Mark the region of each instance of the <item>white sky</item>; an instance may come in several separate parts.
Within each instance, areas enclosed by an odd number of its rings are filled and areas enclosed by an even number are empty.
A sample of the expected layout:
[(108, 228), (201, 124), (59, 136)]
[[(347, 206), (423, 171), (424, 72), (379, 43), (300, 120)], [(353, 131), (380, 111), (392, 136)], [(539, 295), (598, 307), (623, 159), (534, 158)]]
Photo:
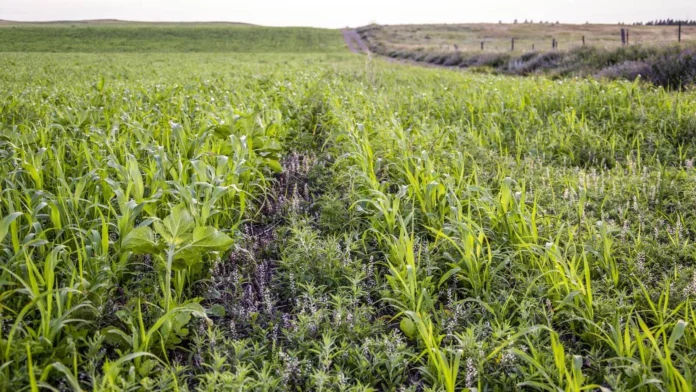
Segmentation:
[(531, 19), (579, 23), (589, 22), (608, 23), (642, 21), (664, 18), (677, 18), (696, 19), (696, 0), (529, 0), (525, 1), (505, 0), (362, 0), (337, 1), (333, 0), (0, 0), (0, 19), (31, 21), (97, 19), (117, 19), (147, 21), (232, 21), (277, 26), (303, 26), (332, 27), (359, 26), (374, 22), (382, 24), (424, 23), (490, 22)]

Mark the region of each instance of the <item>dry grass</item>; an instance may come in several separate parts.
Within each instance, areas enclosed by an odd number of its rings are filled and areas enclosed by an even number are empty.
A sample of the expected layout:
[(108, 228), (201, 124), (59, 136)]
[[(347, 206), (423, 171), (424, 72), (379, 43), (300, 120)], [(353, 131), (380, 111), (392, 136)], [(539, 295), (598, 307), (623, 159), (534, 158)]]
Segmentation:
[[(607, 48), (621, 47), (620, 28), (628, 28), (630, 44), (664, 44), (677, 42), (677, 26), (625, 26), (601, 24), (527, 24), (523, 23), (513, 24), (489, 24), (465, 24), (368, 26), (361, 30), (371, 44), (381, 44), (389, 51), (395, 50), (456, 51), (455, 44), (459, 51), (480, 51), (481, 41), (485, 42), (485, 51), (511, 51), (511, 39), (515, 37), (515, 50), (520, 51), (551, 49), (551, 43), (554, 38), (559, 42), (558, 49), (567, 49), (582, 45), (582, 37), (585, 36), (586, 44)], [(696, 26), (683, 26), (682, 31), (682, 41), (696, 41)]]

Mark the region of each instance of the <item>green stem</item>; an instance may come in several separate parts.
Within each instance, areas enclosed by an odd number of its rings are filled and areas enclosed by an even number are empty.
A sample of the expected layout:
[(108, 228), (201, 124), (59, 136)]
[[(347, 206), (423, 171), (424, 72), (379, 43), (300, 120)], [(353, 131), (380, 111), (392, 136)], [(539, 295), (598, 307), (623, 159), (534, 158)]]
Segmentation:
[(169, 248), (167, 252), (167, 261), (165, 274), (165, 314), (169, 312), (171, 299), (171, 274), (173, 261), (174, 251), (174, 244), (170, 244)]

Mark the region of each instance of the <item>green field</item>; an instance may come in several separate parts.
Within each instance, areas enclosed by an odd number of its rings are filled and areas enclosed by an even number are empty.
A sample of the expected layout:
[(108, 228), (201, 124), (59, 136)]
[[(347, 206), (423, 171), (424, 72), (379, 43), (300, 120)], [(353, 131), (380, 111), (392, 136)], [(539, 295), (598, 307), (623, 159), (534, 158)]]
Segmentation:
[[(0, 60), (0, 390), (187, 391), (586, 391), (692, 391), (696, 375), (696, 219), (696, 94), (627, 82), (494, 76), (402, 65), (341, 51), (340, 31), (313, 30), (324, 36), (327, 53), (7, 53)], [(315, 45), (279, 41), (278, 46), (313, 52)], [(246, 41), (244, 52), (264, 51)], [(272, 29), (260, 28), (267, 37), (280, 35)], [(176, 48), (193, 44), (178, 37)]]
[(160, 52), (247, 52), (260, 53), (264, 52), (285, 53), (310, 52), (339, 52), (344, 50), (344, 44), (339, 31), (323, 29), (290, 27), (286, 28), (273, 28), (256, 26), (213, 24), (132, 24), (122, 23), (83, 24), (61, 25), (52, 24), (42, 25), (0, 25), (0, 52), (141, 52), (145, 53)]

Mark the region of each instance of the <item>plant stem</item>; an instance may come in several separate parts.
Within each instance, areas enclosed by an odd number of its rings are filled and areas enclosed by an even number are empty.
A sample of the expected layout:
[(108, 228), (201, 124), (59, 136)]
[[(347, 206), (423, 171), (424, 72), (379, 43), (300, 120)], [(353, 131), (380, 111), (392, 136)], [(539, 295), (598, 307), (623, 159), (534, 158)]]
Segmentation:
[(165, 275), (165, 294), (164, 292), (165, 298), (165, 314), (169, 312), (170, 308), (171, 296), (171, 275), (175, 245), (170, 243), (167, 253), (167, 259)]

